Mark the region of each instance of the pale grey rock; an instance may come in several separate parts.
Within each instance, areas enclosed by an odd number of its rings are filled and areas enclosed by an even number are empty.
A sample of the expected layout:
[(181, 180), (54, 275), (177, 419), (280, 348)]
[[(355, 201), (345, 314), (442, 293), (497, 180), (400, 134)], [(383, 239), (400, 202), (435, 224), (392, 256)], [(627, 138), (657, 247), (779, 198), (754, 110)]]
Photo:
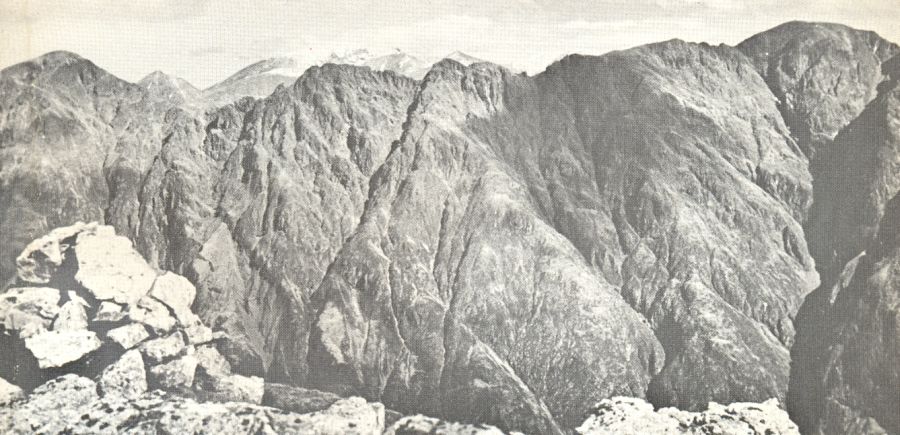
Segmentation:
[(665, 408), (655, 411), (652, 405), (640, 399), (624, 397), (616, 397), (611, 399), (605, 399), (595, 406), (590, 415), (575, 431), (580, 434), (601, 435), (628, 434), (799, 434), (798, 428), (789, 418), (786, 412), (778, 406), (778, 401), (774, 399), (761, 403), (735, 403), (725, 406), (710, 402), (707, 410), (702, 412), (691, 412), (678, 410), (674, 408)]
[(59, 308), (59, 312), (52, 325), (52, 330), (86, 330), (88, 326), (88, 316), (86, 310), (90, 307), (87, 302), (72, 291), (68, 291), (69, 300)]
[(198, 364), (197, 358), (193, 355), (188, 354), (177, 358), (168, 362), (150, 367), (148, 375), (148, 379), (149, 385), (159, 388), (170, 390), (176, 390), (190, 388), (194, 382), (195, 375)]
[(37, 360), (40, 368), (48, 368), (61, 367), (68, 363), (76, 361), (99, 348), (102, 344), (95, 332), (86, 330), (55, 330), (53, 331), (43, 331), (25, 339), (25, 346), (34, 356)]
[(384, 432), (384, 406), (379, 403), (369, 403), (358, 396), (339, 400), (325, 410), (309, 414), (302, 415), (296, 422), (297, 428), (307, 433), (328, 434), (378, 434)]
[(136, 322), (139, 322), (153, 329), (158, 334), (164, 334), (173, 330), (177, 324), (177, 320), (171, 316), (168, 308), (161, 302), (150, 296), (144, 296), (135, 304), (128, 307), (128, 318)]
[(53, 320), (59, 312), (60, 291), (56, 289), (45, 287), (22, 287), (10, 289), (0, 295), (0, 323), (6, 330), (18, 332), (19, 337), (26, 338), (39, 332), (50, 328)]
[(179, 330), (168, 336), (158, 338), (142, 343), (139, 348), (142, 354), (147, 358), (149, 362), (155, 364), (179, 355), (187, 350), (183, 335)]
[(126, 313), (123, 306), (110, 301), (102, 301), (99, 306), (93, 320), (95, 322), (101, 321), (104, 322), (118, 322), (124, 319), (126, 315)]
[(342, 398), (334, 393), (275, 383), (266, 383), (262, 404), (287, 411), (302, 414), (324, 410)]
[(14, 434), (93, 434), (100, 433), (135, 434), (256, 434), (297, 433), (378, 435), (384, 431), (384, 409), (379, 403), (369, 403), (359, 398), (343, 399), (325, 410), (311, 414), (288, 413), (272, 408), (234, 402), (224, 403), (202, 403), (156, 391), (134, 398), (125, 398), (119, 395), (97, 396), (95, 384), (86, 378), (68, 375), (43, 385), (25, 400), (14, 403), (11, 407), (0, 407), (0, 432)]
[(182, 276), (170, 272), (166, 272), (156, 278), (150, 291), (149, 295), (164, 304), (173, 311), (177, 320), (183, 325), (189, 325), (196, 322), (197, 318), (190, 309), (196, 295), (196, 290), (193, 284)]
[(208, 373), (213, 374), (219, 374), (226, 375), (231, 373), (231, 368), (228, 362), (217, 350), (214, 345), (202, 345), (196, 347), (195, 355), (198, 360), (198, 366)]
[(262, 378), (253, 376), (246, 376), (216, 372), (205, 371), (196, 382), (195, 387), (203, 391), (208, 397), (218, 401), (228, 401), (243, 402), (255, 404), (261, 404), (265, 391), (265, 383)]
[(22, 281), (43, 284), (49, 282), (50, 278), (63, 261), (63, 252), (66, 248), (60, 244), (65, 240), (82, 231), (95, 228), (97, 224), (87, 224), (79, 222), (73, 225), (54, 229), (46, 235), (33, 241), (26, 246), (16, 260), (17, 277)]
[(505, 433), (494, 426), (486, 425), (476, 425), (442, 421), (442, 420), (421, 415), (402, 417), (385, 431), (385, 435), (425, 435), (429, 434), (438, 435), (501, 435)]
[(143, 324), (135, 323), (131, 323), (126, 325), (109, 330), (106, 334), (107, 337), (121, 346), (126, 349), (130, 349), (150, 337), (150, 335)]
[(24, 401), (20, 401), (9, 407), (0, 408), (0, 432), (11, 434), (31, 434), (35, 433), (50, 434), (60, 434), (69, 432), (80, 420), (83, 409), (98, 401), (98, 396), (95, 383), (87, 378), (72, 374), (68, 374), (49, 381), (32, 391)]
[(214, 340), (215, 336), (212, 329), (203, 324), (199, 317), (192, 313), (190, 313), (191, 319), (189, 323), (183, 326), (182, 330), (185, 334), (189, 343), (197, 345), (210, 342)]
[(4, 379), (0, 377), (0, 406), (6, 406), (25, 397), (23, 390), (19, 387), (10, 383)]
[(114, 363), (104, 369), (98, 382), (99, 390), (102, 395), (118, 395), (128, 399), (135, 399), (147, 391), (147, 381), (145, 368), (142, 355), (138, 350), (134, 349), (126, 352)]
[(156, 277), (156, 273), (138, 253), (133, 249), (131, 241), (127, 237), (113, 235), (112, 226), (107, 229), (99, 230), (95, 233), (83, 232), (78, 235), (74, 249), (78, 260), (78, 270), (75, 275), (75, 280), (90, 291), (97, 300), (110, 300), (117, 303), (132, 305), (137, 303), (150, 289)]

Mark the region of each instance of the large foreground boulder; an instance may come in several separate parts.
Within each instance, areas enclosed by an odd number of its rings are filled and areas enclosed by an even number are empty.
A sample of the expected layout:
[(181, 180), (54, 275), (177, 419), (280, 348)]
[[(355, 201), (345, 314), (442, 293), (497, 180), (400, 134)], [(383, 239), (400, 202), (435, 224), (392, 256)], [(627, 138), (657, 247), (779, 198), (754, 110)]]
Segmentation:
[(711, 403), (706, 411), (700, 412), (683, 411), (673, 408), (665, 408), (655, 411), (652, 405), (640, 399), (620, 397), (604, 400), (595, 406), (590, 416), (576, 431), (581, 434), (590, 435), (643, 434), (799, 434), (797, 427), (788, 417), (787, 413), (778, 406), (778, 401), (773, 399), (762, 403), (734, 403), (727, 406)]
[(384, 429), (384, 407), (380, 404), (367, 402), (360, 398), (341, 399), (322, 411), (309, 414), (288, 413), (272, 408), (234, 402), (220, 403), (200, 403), (190, 399), (170, 395), (157, 391), (137, 396), (123, 396), (109, 390), (101, 398), (93, 380), (70, 374), (56, 379), (37, 389), (25, 400), (0, 409), (0, 432), (8, 434), (85, 434), (108, 433), (135, 434), (161, 433), (180, 434), (251, 434), (268, 433), (349, 434), (381, 434)]

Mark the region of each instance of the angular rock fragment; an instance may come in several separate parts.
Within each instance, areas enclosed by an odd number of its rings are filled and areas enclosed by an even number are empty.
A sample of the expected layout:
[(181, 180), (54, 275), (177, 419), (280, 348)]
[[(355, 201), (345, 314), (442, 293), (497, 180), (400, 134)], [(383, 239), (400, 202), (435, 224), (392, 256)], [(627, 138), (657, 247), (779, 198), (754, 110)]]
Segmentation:
[(75, 280), (90, 291), (97, 300), (110, 300), (122, 304), (135, 304), (149, 291), (156, 277), (156, 273), (133, 248), (129, 238), (113, 235), (105, 231), (94, 233), (80, 233), (75, 244), (75, 253), (78, 260), (78, 270), (75, 275)]
[(152, 386), (169, 390), (177, 390), (191, 387), (193, 383), (198, 362), (196, 357), (192, 355), (185, 355), (166, 363), (154, 366), (150, 368), (148, 377), (149, 383)]
[(23, 398), (24, 394), (21, 388), (8, 382), (4, 379), (0, 377), (0, 406), (5, 406), (15, 401)]
[(227, 360), (218, 352), (214, 346), (210, 345), (197, 346), (195, 354), (198, 360), (198, 366), (208, 373), (215, 374), (226, 374), (231, 373), (231, 368)]
[(149, 334), (143, 324), (136, 323), (132, 323), (111, 330), (106, 333), (107, 337), (114, 341), (125, 349), (130, 349), (149, 337)]
[(125, 318), (126, 313), (125, 312), (123, 306), (110, 301), (102, 301), (100, 304), (94, 316), (93, 321), (98, 322), (98, 321), (105, 322), (118, 322)]
[(71, 426), (80, 420), (84, 409), (98, 401), (95, 383), (87, 378), (73, 374), (68, 374), (49, 381), (37, 388), (28, 395), (27, 399), (16, 404), (11, 408), (0, 408), (0, 433), (30, 434), (34, 433), (45, 434), (55, 434), (70, 433)]
[(84, 299), (76, 295), (75, 292), (68, 291), (69, 300), (60, 307), (59, 313), (54, 321), (52, 326), (53, 330), (85, 330), (88, 326), (88, 318), (86, 310), (90, 306)]
[(79, 222), (71, 226), (56, 228), (46, 235), (29, 243), (16, 259), (17, 276), (21, 281), (42, 284), (49, 282), (52, 275), (63, 262), (63, 249), (60, 244), (66, 239), (82, 231), (92, 228), (92, 225)]
[(666, 407), (655, 412), (652, 405), (640, 399), (627, 397), (616, 397), (611, 399), (605, 399), (595, 406), (587, 420), (576, 429), (576, 433), (595, 435), (632, 434), (799, 434), (797, 426), (790, 420), (786, 412), (778, 406), (778, 400), (771, 399), (763, 403), (734, 403), (727, 406), (711, 403), (705, 412), (690, 412)]
[(443, 421), (438, 419), (421, 415), (402, 417), (385, 431), (385, 435), (501, 435), (505, 433), (494, 426), (480, 424), (476, 425)]
[(205, 393), (208, 397), (218, 401), (228, 401), (245, 402), (255, 404), (261, 404), (265, 390), (265, 383), (262, 378), (253, 376), (245, 376), (234, 374), (230, 374), (211, 372), (204, 372), (198, 378), (195, 386)]
[(40, 368), (60, 367), (68, 363), (78, 360), (97, 349), (102, 345), (95, 332), (86, 330), (56, 330), (41, 332), (25, 339), (25, 345), (32, 353), (37, 360)]
[(20, 338), (25, 338), (45, 329), (49, 329), (52, 321), (59, 311), (60, 292), (56, 289), (45, 287), (25, 287), (11, 289), (0, 295), (0, 326), (10, 331), (18, 331)]
[(174, 312), (175, 316), (182, 325), (188, 325), (196, 320), (196, 316), (190, 309), (196, 295), (196, 290), (193, 284), (185, 278), (171, 272), (167, 272), (162, 275), (157, 277), (149, 293), (149, 295), (166, 305)]
[(265, 387), (265, 391), (262, 402), (263, 405), (298, 413), (309, 413), (324, 410), (342, 398), (334, 393), (275, 383), (266, 383)]
[(176, 332), (168, 336), (154, 339), (143, 343), (140, 347), (141, 353), (147, 358), (150, 363), (159, 363), (165, 360), (176, 356), (183, 352), (186, 348), (183, 336), (181, 332)]
[(145, 369), (141, 353), (137, 350), (130, 350), (120, 357), (118, 361), (106, 368), (103, 372), (98, 383), (102, 395), (118, 395), (128, 399), (135, 399), (147, 391), (147, 382)]
[(166, 306), (157, 300), (148, 296), (141, 298), (137, 304), (130, 307), (128, 312), (128, 316), (131, 320), (145, 324), (155, 330), (159, 335), (170, 331), (176, 326), (176, 320), (170, 315), (169, 310)]

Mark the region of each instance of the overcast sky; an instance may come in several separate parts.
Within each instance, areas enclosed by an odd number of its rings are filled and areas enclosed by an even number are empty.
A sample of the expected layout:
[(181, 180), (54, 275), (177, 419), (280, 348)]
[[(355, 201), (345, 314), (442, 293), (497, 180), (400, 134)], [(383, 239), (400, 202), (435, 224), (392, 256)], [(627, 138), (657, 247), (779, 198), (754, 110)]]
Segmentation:
[(900, 42), (900, 0), (605, 0), (593, 1), (549, 0), (360, 1), (328, 0), (225, 1), (147, 0), (134, 1), (0, 0), (0, 69), (53, 50), (74, 51), (124, 79), (135, 81), (157, 69), (182, 77), (202, 88), (218, 82), (249, 63), (268, 57), (288, 55), (317, 60), (329, 55), (363, 47), (379, 54), (397, 48), (421, 58), (437, 58), (456, 50), (535, 74), (555, 60), (569, 53), (598, 54), (651, 42), (675, 38), (698, 42), (735, 44), (753, 34), (789, 20), (830, 21), (874, 31), (895, 42)]

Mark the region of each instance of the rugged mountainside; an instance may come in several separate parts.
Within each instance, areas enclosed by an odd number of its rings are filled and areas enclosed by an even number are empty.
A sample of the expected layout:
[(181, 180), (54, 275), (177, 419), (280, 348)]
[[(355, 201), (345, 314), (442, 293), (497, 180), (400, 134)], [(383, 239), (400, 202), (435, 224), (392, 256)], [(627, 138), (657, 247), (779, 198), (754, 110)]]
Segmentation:
[(156, 71), (148, 75), (137, 83), (146, 89), (151, 98), (156, 99), (175, 106), (200, 106), (202, 97), (201, 91), (188, 82), (181, 78), (169, 75), (160, 71)]
[[(244, 97), (264, 98), (270, 95), (279, 85), (290, 86), (311, 66), (322, 66), (328, 64), (361, 66), (370, 68), (375, 71), (385, 72), (390, 71), (400, 75), (418, 80), (423, 79), (434, 63), (414, 57), (399, 50), (385, 55), (375, 55), (364, 49), (359, 49), (340, 55), (333, 53), (324, 59), (313, 62), (291, 57), (281, 57), (266, 59), (247, 66), (225, 80), (202, 91), (202, 97), (207, 107), (218, 107), (235, 102)], [(445, 57), (467, 65), (485, 61), (457, 51)]]
[[(216, 346), (236, 373), (378, 401), (395, 410), (534, 433), (556, 433), (579, 426), (598, 401), (617, 395), (645, 398), (655, 405), (700, 411), (710, 402), (785, 400), (789, 373), (814, 383), (828, 372), (819, 355), (841, 355), (836, 343), (850, 343), (855, 324), (871, 325), (867, 338), (885, 332), (883, 359), (864, 358), (875, 374), (892, 365), (890, 334), (861, 314), (823, 329), (807, 328), (791, 357), (796, 313), (812, 310), (814, 298), (837, 280), (835, 270), (866, 248), (877, 266), (893, 256), (880, 245), (887, 235), (878, 223), (893, 192), (896, 95), (889, 81), (865, 111), (883, 74), (870, 69), (897, 48), (870, 34), (832, 25), (790, 23), (747, 40), (737, 48), (669, 41), (595, 57), (571, 55), (531, 78), (488, 63), (463, 64), (449, 59), (437, 63), (421, 81), (364, 67), (330, 64), (308, 69), (297, 81), (275, 73), (292, 65), (261, 64), (210, 94), (203, 114), (148, 83), (173, 83), (152, 75), (142, 87), (126, 83), (72, 53), (58, 52), (0, 71), (0, 279), (14, 280), (14, 258), (30, 239), (77, 220), (101, 220), (129, 238), (152, 266), (185, 275), (198, 291), (192, 307), (205, 324), (224, 333)], [(868, 278), (871, 267), (855, 286), (873, 294), (869, 307), (891, 314), (897, 286)], [(851, 312), (860, 300), (843, 291), (835, 303), (801, 316), (800, 327), (826, 312)], [(860, 391), (860, 380), (823, 392), (822, 401)], [(801, 428), (820, 424), (817, 410), (801, 410)], [(870, 415), (873, 404), (836, 400), (852, 411)], [(811, 354), (809, 368), (796, 364), (799, 351)], [(819, 237), (837, 228), (850, 239)], [(272, 85), (256, 99), (236, 97)], [(861, 65), (854, 76), (843, 70), (848, 63)], [(834, 194), (849, 185), (854, 195)]]
[[(113, 227), (79, 223), (56, 229), (29, 244), (16, 259), (17, 275), (13, 286), (0, 296), (0, 340), (6, 353), (0, 363), (0, 432), (13, 434), (172, 433), (237, 434), (280, 433), (345, 434), (503, 434), (497, 427), (449, 422), (422, 415), (404, 416), (358, 397), (343, 398), (330, 393), (264, 382), (262, 378), (237, 374), (219, 351), (227, 336), (221, 331), (212, 332), (190, 309), (197, 291), (187, 279), (171, 272), (159, 273), (139, 256), (128, 239), (114, 234)], [(767, 403), (732, 405), (725, 411), (739, 415), (740, 421), (730, 421), (715, 403), (700, 424), (704, 430), (728, 430), (745, 421), (757, 429), (772, 428), (788, 434), (792, 426), (784, 411)], [(617, 397), (612, 408), (601, 402), (594, 416), (579, 428), (582, 433), (602, 433), (620, 428), (619, 413), (640, 419), (641, 401)], [(684, 421), (691, 420), (690, 413), (676, 412), (671, 415)]]
[(279, 85), (288, 86), (295, 82), (303, 70), (303, 66), (296, 59), (284, 57), (267, 59), (254, 63), (242, 69), (223, 81), (203, 90), (202, 95), (210, 107), (218, 107), (233, 103), (244, 97), (262, 98), (270, 95)]
[(900, 52), (900, 47), (870, 31), (863, 31), (837, 24), (790, 22), (754, 36), (739, 44), (738, 48), (749, 56), (778, 99), (779, 107), (785, 119), (807, 156), (814, 158), (821, 147), (828, 145), (838, 132), (850, 123), (876, 95), (876, 87), (883, 79), (881, 63)]
[(822, 210), (816, 217), (826, 222), (822, 226), (832, 229), (821, 242), (829, 256), (822, 259), (824, 280), (821, 288), (807, 298), (799, 315), (799, 338), (793, 350), (794, 362), (789, 405), (792, 414), (806, 433), (900, 433), (900, 396), (900, 348), (897, 341), (900, 333), (900, 197), (900, 56), (896, 56), (883, 66), (888, 79), (879, 86), (879, 94), (860, 115), (838, 134), (831, 146), (823, 151)]

